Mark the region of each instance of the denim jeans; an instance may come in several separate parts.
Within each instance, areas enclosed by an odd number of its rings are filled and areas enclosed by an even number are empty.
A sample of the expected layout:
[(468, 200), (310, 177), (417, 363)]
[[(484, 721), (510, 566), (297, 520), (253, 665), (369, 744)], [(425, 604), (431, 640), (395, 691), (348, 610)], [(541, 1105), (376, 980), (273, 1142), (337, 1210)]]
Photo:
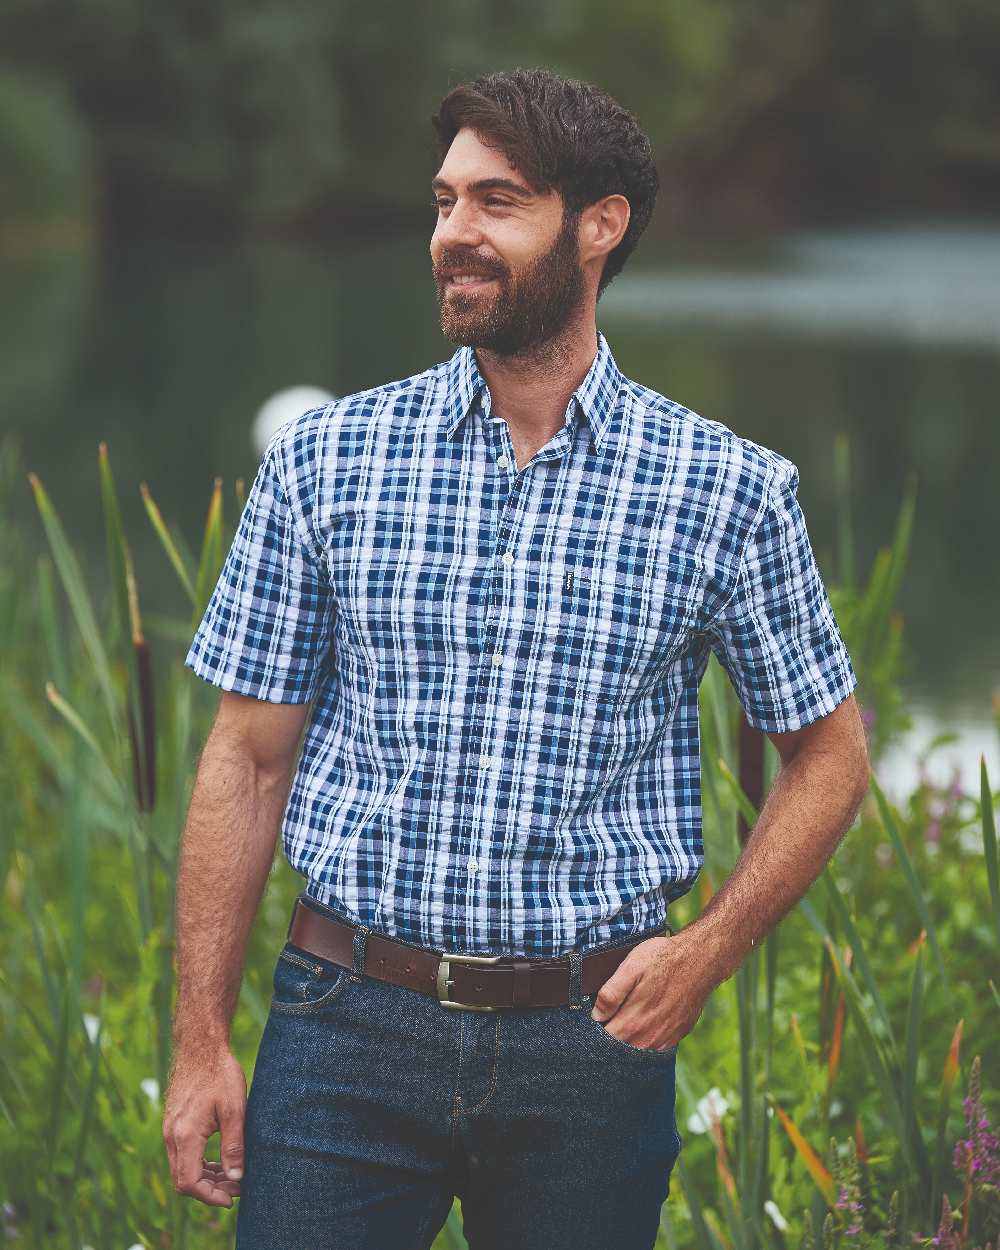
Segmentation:
[[(360, 974), (358, 930), (354, 972), (286, 942), (274, 968), (274, 994), (250, 1085), (245, 1120), (245, 1172), (238, 1201), (236, 1250), (428, 1250), (458, 1195), (469, 1250), (651, 1250), (682, 1141), (675, 1120), (675, 1047), (660, 1051), (641, 1049), (614, 1036), (590, 1017), (593, 996), (578, 994), (579, 1005), (508, 1009), (493, 1013), (449, 1009), (423, 993)], [(301, 896), (302, 905), (337, 914)]]

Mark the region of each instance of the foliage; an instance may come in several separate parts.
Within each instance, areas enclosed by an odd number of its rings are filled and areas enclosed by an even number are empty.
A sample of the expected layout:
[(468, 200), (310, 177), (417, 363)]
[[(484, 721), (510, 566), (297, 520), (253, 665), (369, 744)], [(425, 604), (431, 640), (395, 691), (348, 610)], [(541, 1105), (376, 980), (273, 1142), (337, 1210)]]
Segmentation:
[(659, 155), (664, 179), (663, 211), (672, 220), (720, 222), (852, 218), (860, 211), (995, 206), (998, 160), (991, 122), (1000, 103), (993, 56), (1000, 34), (1000, 9), (974, 0), (891, 0), (878, 5), (811, 0), (622, 2), (611, 7), (602, 0), (442, 0), (434, 6), (334, 0), (325, 5), (269, 0), (253, 5), (156, 5), (153, 0), (108, 0), (84, 6), (49, 0), (40, 14), (36, 0), (7, 0), (0, 14), (0, 61), (64, 83), (96, 145), (109, 221), (129, 233), (168, 230), (176, 234), (291, 227), (325, 233), (333, 220), (374, 221), (417, 214), (434, 158), (428, 118), (449, 85), (484, 71), (536, 63), (598, 82), (640, 115)]
[[(160, 1132), (174, 989), (172, 909), (178, 841), (189, 799), (196, 743), (208, 728), (212, 691), (182, 668), (178, 653), (203, 609), (228, 546), (227, 491), (215, 484), (200, 551), (193, 556), (144, 489), (146, 511), (181, 588), (179, 612), (149, 638), (107, 448), (99, 448), (97, 475), (105, 520), (111, 596), (98, 606), (55, 506), (35, 476), (30, 488), (51, 552), (30, 572), (18, 541), (26, 492), (12, 443), (0, 448), (0, 696), (9, 714), (0, 721), (0, 909), (0, 1199), (10, 1243), (26, 1247), (221, 1247), (232, 1243), (233, 1212), (202, 1207), (173, 1193)], [(825, 1250), (888, 1250), (913, 1245), (985, 1250), (998, 1233), (996, 1115), (1000, 992), (984, 970), (997, 967), (1000, 927), (994, 797), (983, 762), (978, 795), (924, 781), (900, 806), (888, 800), (875, 778), (855, 827), (802, 902), (714, 995), (678, 1055), (678, 1123), (684, 1144), (662, 1220), (659, 1250), (784, 1250), (790, 1241)], [(835, 589), (839, 618), (858, 668), (874, 763), (905, 721), (896, 699), (892, 660), (901, 627), (892, 607), (913, 509), (906, 499), (892, 549), (879, 554), (864, 585), (852, 573)], [(756, 816), (737, 780), (740, 708), (714, 659), (701, 688), (706, 865), (695, 889), (675, 905), (674, 928), (697, 916), (738, 855), (737, 818)], [(249, 1070), (267, 1013), (271, 970), (300, 881), (279, 855), (250, 942), (232, 1045)], [(463, 1245), (457, 1206), (438, 1245)], [(845, 448), (840, 487), (849, 490)], [(768, 742), (768, 776), (778, 763)]]
[(0, 217), (0, 245), (31, 232), (35, 236), (72, 225), (87, 227), (94, 211), (95, 174), (89, 129), (74, 108), (62, 83), (47, 81), (0, 67), (0, 204), (4, 205)]

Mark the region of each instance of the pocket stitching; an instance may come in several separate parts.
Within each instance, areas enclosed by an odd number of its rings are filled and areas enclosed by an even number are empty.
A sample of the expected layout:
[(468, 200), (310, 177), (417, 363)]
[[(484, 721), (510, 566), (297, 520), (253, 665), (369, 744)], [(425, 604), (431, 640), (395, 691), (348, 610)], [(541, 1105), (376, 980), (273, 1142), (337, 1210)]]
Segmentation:
[[(338, 974), (328, 991), (318, 998), (298, 1003), (286, 1003), (281, 1001), (273, 993), (270, 1006), (272, 1010), (285, 1014), (310, 1014), (324, 1007), (339, 995), (350, 981), (350, 970), (338, 964)], [(283, 949), (279, 954), (279, 958), (313, 971), (313, 980), (320, 975), (323, 965), (311, 963), (294, 952)]]

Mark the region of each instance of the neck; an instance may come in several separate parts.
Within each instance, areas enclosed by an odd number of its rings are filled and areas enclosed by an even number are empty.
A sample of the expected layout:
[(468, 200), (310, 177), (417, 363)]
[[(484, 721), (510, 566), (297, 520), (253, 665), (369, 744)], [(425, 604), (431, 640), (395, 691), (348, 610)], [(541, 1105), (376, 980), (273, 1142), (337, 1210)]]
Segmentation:
[(561, 427), (570, 398), (590, 369), (597, 352), (598, 342), (595, 322), (591, 319), (583, 324), (579, 322), (567, 326), (561, 334), (536, 348), (514, 355), (502, 356), (482, 348), (476, 348), (477, 361), (490, 391), (492, 412), (523, 434), (549, 437)]

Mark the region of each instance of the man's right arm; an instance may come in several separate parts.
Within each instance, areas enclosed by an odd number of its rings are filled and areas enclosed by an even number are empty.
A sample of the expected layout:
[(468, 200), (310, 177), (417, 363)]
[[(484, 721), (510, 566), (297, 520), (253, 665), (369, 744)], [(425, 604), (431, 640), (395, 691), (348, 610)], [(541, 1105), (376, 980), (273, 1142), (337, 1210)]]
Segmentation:
[[(231, 1206), (239, 1191), (239, 1175), (227, 1180), (224, 1173), (243, 1167), (243, 1121), (247, 1090), (243, 1069), (230, 1051), (229, 1032), (238, 997), (249, 934), (267, 883), (309, 703), (272, 703), (225, 691), (202, 753), (180, 847), (176, 899), (176, 928), (178, 991), (173, 1030), (174, 1050), (162, 1129), (176, 1191), (213, 1205)], [(203, 1153), (207, 1138), (220, 1131), (222, 1164), (205, 1164)]]

